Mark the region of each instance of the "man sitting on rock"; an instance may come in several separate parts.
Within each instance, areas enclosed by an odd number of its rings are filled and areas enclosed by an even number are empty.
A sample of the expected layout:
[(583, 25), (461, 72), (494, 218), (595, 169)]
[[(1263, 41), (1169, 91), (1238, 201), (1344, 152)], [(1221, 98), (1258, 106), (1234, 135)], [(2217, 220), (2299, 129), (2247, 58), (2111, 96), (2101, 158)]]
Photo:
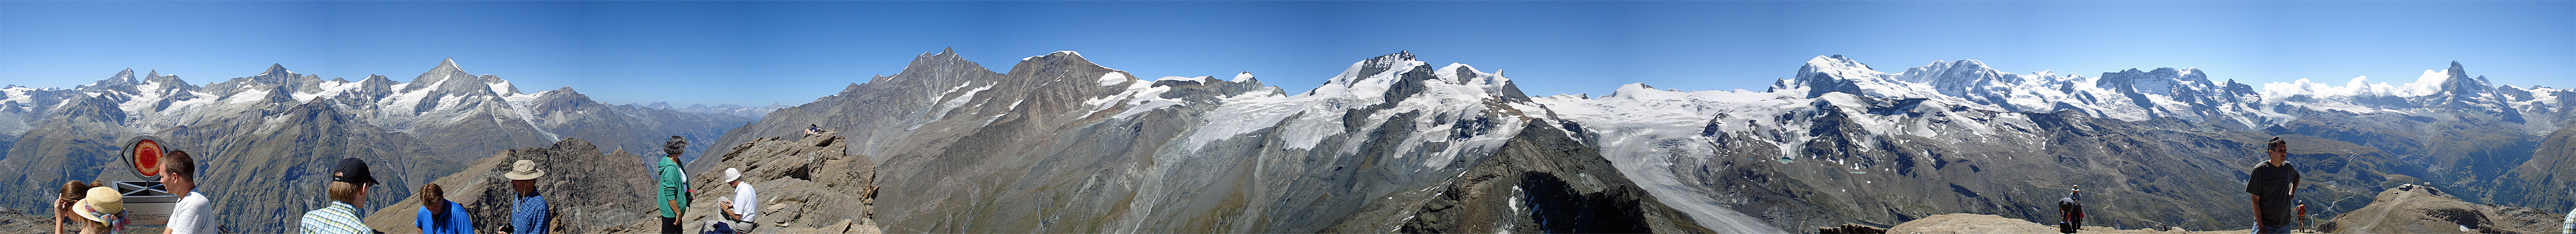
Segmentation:
[(758, 205), (756, 188), (743, 180), (739, 168), (728, 168), (723, 172), (727, 182), (734, 187), (735, 194), (730, 201), (719, 201), (719, 205), (724, 209), (723, 215), (725, 220), (713, 222), (706, 230), (730, 230), (723, 233), (747, 233), (759, 226), (755, 219), (759, 213), (757, 209)]

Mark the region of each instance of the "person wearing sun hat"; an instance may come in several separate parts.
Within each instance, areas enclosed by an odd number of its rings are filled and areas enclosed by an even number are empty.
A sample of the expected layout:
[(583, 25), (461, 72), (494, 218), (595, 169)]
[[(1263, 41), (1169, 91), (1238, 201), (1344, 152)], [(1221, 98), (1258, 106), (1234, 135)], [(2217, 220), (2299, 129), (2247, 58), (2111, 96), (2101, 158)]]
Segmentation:
[(58, 234), (67, 233), (66, 228), (74, 229), (67, 231), (74, 233), (87, 226), (86, 222), (76, 218), (77, 216), (73, 210), (74, 205), (86, 198), (86, 192), (89, 188), (97, 186), (89, 182), (83, 181), (67, 181), (58, 192), (60, 196), (51, 203), (54, 226), (53, 233)]
[(71, 209), (72, 213), (86, 221), (81, 233), (86, 234), (96, 234), (113, 233), (122, 230), (125, 222), (122, 195), (114, 189), (109, 187), (92, 187), (87, 189), (85, 197), (72, 205)]
[(375, 232), (360, 221), (358, 214), (362, 204), (366, 204), (368, 188), (379, 183), (371, 175), (364, 160), (355, 158), (345, 158), (340, 160), (332, 173), (331, 181), (327, 188), (327, 196), (332, 202), (324, 208), (306, 212), (302, 218), (299, 230), (303, 233), (348, 234), (366, 234)]
[(757, 208), (757, 192), (755, 187), (743, 180), (741, 172), (738, 168), (727, 168), (724, 172), (725, 181), (734, 187), (735, 194), (730, 201), (719, 201), (719, 205), (724, 210), (721, 214), (725, 220), (712, 221), (710, 225), (706, 230), (724, 230), (728, 233), (747, 233), (758, 226), (755, 220), (758, 215)]
[(543, 234), (548, 233), (552, 216), (551, 207), (547, 204), (547, 200), (536, 191), (534, 180), (543, 176), (547, 173), (538, 167), (537, 163), (532, 160), (517, 160), (512, 164), (511, 171), (502, 175), (506, 178), (511, 180), (511, 186), (518, 195), (511, 214), (510, 229), (501, 233)]
[(682, 224), (680, 219), (686, 217), (685, 212), (692, 199), (688, 189), (684, 172), (678, 158), (684, 152), (688, 142), (680, 136), (672, 136), (671, 140), (667, 141), (665, 145), (666, 157), (656, 163), (656, 173), (655, 177), (658, 185), (655, 202), (659, 210), (661, 233), (673, 234), (682, 233)]

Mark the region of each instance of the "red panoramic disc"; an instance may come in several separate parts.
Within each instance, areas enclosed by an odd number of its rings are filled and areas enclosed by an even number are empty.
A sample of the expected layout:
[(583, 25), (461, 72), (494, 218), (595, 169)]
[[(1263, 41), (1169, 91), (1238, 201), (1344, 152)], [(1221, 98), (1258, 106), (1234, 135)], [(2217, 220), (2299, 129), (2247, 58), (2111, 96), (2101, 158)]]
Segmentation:
[(158, 164), (163, 152), (162, 148), (154, 141), (147, 139), (136, 142), (132, 149), (132, 154), (135, 170), (140, 174), (146, 177), (156, 177), (160, 171)]

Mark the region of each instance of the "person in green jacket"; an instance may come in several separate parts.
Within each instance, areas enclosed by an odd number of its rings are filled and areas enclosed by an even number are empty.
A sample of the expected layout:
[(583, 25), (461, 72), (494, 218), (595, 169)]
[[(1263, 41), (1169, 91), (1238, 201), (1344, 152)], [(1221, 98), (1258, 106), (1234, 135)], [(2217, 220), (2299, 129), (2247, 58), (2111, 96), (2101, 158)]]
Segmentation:
[(684, 217), (685, 205), (690, 203), (686, 182), (682, 175), (683, 171), (678, 160), (687, 145), (687, 141), (680, 136), (672, 136), (665, 146), (666, 159), (657, 161), (657, 179), (659, 186), (656, 198), (657, 205), (661, 210), (662, 221), (660, 224), (662, 228), (662, 233), (681, 233), (680, 217)]

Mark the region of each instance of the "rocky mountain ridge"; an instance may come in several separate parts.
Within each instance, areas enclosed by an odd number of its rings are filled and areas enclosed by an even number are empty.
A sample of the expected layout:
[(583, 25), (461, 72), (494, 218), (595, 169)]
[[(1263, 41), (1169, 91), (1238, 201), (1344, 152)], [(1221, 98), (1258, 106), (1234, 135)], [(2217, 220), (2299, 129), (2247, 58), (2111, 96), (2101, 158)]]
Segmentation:
[[(1435, 67), (1401, 52), (1357, 62), (1323, 86), (1295, 95), (1264, 85), (1247, 73), (1228, 80), (1211, 77), (1169, 77), (1148, 81), (1093, 64), (1070, 51), (1026, 58), (1006, 72), (993, 72), (949, 52), (924, 53), (902, 72), (851, 86), (840, 94), (771, 113), (761, 121), (729, 133), (721, 145), (789, 135), (812, 123), (839, 130), (835, 135), (849, 139), (848, 154), (876, 162), (876, 222), (890, 232), (1285, 232), (1415, 230), (1595, 230), (1556, 220), (1574, 217), (1637, 217), (1640, 224), (1665, 231), (1777, 232), (1763, 225), (1705, 226), (1696, 213), (1676, 212), (1622, 180), (1606, 179), (1615, 173), (1596, 156), (1564, 150), (1576, 136), (1517, 109), (1532, 106), (1506, 78), (1462, 65)], [(1451, 208), (1516, 202), (1541, 206), (1459, 212)], [(1545, 196), (1510, 196), (1513, 186), (1544, 188)], [(732, 162), (702, 159), (691, 166), (707, 172)], [(1530, 168), (1521, 163), (1586, 165)], [(1520, 214), (1494, 218), (1475, 214)], [(1463, 188), (1455, 181), (1477, 181)]]
[[(2219, 208), (2230, 191), (2198, 189), (2238, 184), (2265, 137), (2292, 138), (2294, 159), (2310, 167), (2324, 216), (2359, 209), (2373, 191), (2400, 181), (2426, 180), (2481, 184), (2509, 176), (2481, 168), (2518, 165), (2524, 160), (2495, 159), (2531, 149), (2539, 137), (2527, 129), (2556, 129), (2554, 124), (2529, 119), (2565, 119), (2564, 90), (2488, 85), (2477, 79), (2444, 80), (2454, 89), (2400, 98), (2422, 102), (2488, 102), (2514, 111), (2477, 111), (2450, 104), (2371, 110), (2383, 117), (2352, 118), (2344, 105), (2270, 97), (2247, 84), (2212, 80), (2207, 72), (2186, 68), (2135, 69), (2088, 76), (2002, 73), (1973, 60), (1944, 61), (1894, 74), (1878, 72), (1843, 56), (1820, 56), (1767, 92), (1674, 91), (1634, 83), (1611, 95), (1524, 96), (1503, 77), (1458, 63), (1434, 68), (1404, 52), (1360, 61), (1315, 89), (1293, 94), (1261, 85), (1248, 72), (1232, 78), (1168, 77), (1145, 82), (1063, 52), (1025, 58), (1008, 72), (994, 72), (944, 51), (920, 55), (904, 72), (852, 85), (840, 94), (786, 109), (727, 134), (721, 145), (792, 134), (809, 123), (837, 129), (852, 142), (846, 153), (877, 162), (887, 206), (878, 208), (889, 231), (1317, 231), (1279, 226), (1337, 225), (1336, 230), (1431, 230), (1490, 229), (1518, 221), (1387, 222), (1449, 212), (1441, 201), (1489, 196), (1421, 197), (1492, 161), (1496, 150), (1527, 140), (1531, 125), (1581, 143), (1576, 157), (1600, 157), (1657, 202), (1691, 216), (1691, 222), (1723, 233), (1850, 222), (1889, 224), (1940, 214), (1968, 212), (2036, 220), (2055, 189), (2074, 184), (2100, 189), (2099, 199), (2127, 208), (2102, 214), (2109, 226), (2232, 227), (2241, 210)], [(2465, 128), (2409, 132), (2393, 126), (2350, 124), (2373, 118), (2417, 119)], [(2437, 137), (2463, 132), (2493, 136), (2479, 143)], [(1351, 194), (1381, 194), (1378, 201), (1341, 200)], [(716, 161), (700, 160), (691, 166), (703, 172)], [(989, 217), (1047, 217), (1035, 220), (996, 220)], [(1373, 213), (1393, 210), (1405, 219)]]

